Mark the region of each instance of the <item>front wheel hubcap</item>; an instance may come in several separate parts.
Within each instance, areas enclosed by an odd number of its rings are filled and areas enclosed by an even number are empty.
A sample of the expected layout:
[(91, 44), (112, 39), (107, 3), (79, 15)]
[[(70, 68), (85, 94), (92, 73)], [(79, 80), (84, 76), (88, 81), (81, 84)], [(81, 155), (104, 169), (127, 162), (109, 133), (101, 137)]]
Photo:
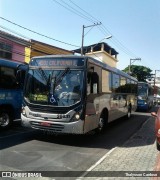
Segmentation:
[(101, 118), (99, 120), (99, 130), (101, 131), (103, 129), (104, 125), (104, 120), (105, 119)]
[(0, 125), (1, 127), (5, 127), (9, 125), (10, 119), (9, 120), (9, 115), (4, 113), (5, 114), (1, 114), (0, 121)]

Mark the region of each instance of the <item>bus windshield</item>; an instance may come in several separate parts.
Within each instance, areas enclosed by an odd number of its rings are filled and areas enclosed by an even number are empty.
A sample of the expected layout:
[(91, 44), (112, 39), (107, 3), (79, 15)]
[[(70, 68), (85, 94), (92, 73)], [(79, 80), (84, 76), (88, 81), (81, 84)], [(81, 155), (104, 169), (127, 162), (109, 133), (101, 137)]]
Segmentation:
[(138, 88), (138, 97), (141, 99), (146, 99), (147, 98), (148, 90), (148, 86), (146, 85), (140, 85), (139, 83)]
[(76, 70), (67, 68), (62, 70), (52, 69), (47, 70), (49, 69), (35, 68), (37, 69), (30, 69), (27, 76), (26, 85), (24, 92), (25, 99), (30, 103), (46, 105), (61, 106), (70, 106), (75, 104), (81, 100), (82, 88), (83, 84), (82, 79), (83, 81), (83, 71), (81, 70)]

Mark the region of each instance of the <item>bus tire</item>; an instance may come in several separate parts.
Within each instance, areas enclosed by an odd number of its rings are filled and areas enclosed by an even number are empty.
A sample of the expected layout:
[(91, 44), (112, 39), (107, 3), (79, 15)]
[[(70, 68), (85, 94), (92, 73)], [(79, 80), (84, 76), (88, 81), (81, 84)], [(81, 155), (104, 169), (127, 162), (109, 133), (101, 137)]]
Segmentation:
[(105, 111), (104, 110), (99, 119), (98, 126), (96, 130), (97, 133), (103, 132), (106, 128), (107, 124), (107, 115)]
[(131, 115), (131, 106), (128, 107), (127, 115), (127, 119), (130, 119)]
[(7, 110), (3, 110), (3, 108), (0, 112), (0, 128), (2, 129), (6, 129), (10, 127), (12, 123), (12, 120), (11, 115)]
[(156, 146), (158, 151), (160, 151), (160, 145), (156, 139)]

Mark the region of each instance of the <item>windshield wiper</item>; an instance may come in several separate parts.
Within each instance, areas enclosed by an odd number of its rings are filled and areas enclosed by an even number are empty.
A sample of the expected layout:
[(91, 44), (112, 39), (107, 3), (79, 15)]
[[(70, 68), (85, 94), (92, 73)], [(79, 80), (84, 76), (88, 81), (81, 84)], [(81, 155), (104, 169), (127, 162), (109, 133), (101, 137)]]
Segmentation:
[(54, 78), (55, 78), (54, 83), (54, 89), (59, 83), (60, 85), (61, 80), (62, 81), (64, 76), (70, 71), (70, 68), (68, 66), (62, 73), (62, 75), (61, 73), (57, 79), (56, 75)]
[(48, 81), (48, 79), (45, 73), (41, 67), (38, 68), (38, 69), (41, 73), (43, 78), (44, 78), (47, 83)]

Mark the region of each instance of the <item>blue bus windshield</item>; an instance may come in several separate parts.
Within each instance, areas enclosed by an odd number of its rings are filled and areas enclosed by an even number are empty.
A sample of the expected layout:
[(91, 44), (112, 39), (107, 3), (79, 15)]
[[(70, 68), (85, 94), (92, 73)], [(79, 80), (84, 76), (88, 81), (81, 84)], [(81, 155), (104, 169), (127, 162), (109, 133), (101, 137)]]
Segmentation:
[(148, 85), (146, 84), (138, 84), (138, 96), (142, 98), (142, 99), (146, 99), (148, 95)]

